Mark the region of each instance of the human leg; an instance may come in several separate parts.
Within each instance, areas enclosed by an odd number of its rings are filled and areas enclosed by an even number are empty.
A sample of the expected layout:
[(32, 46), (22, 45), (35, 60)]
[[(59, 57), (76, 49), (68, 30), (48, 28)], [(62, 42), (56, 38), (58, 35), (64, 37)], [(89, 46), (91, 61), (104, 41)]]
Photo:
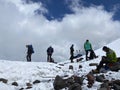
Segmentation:
[(27, 54), (27, 56), (26, 57), (28, 62), (31, 62), (31, 55), (33, 54)]
[(50, 55), (49, 60), (50, 63), (52, 60), (52, 55)]
[(103, 55), (102, 59), (97, 67), (98, 72), (103, 66), (103, 64), (108, 64), (109, 62), (109, 60), (104, 56)]
[(26, 60), (27, 58), (27, 63), (29, 61), (29, 57), (27, 53)]
[(72, 51), (70, 54), (71, 55), (70, 58), (72, 64), (74, 56), (73, 52)]
[(88, 50), (84, 51), (86, 52), (86, 60), (88, 60)]
[(49, 54), (47, 54), (47, 62), (49, 62)]

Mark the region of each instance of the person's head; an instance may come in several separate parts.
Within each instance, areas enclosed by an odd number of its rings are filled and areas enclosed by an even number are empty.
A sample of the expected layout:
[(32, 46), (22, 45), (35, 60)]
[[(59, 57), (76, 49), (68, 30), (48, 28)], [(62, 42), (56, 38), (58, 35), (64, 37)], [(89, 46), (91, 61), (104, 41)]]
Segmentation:
[(25, 46), (28, 47), (28, 45)]
[(87, 42), (89, 42), (88, 38), (86, 41)]
[(51, 47), (53, 46), (48, 46)]
[(106, 52), (110, 51), (108, 50), (110, 49), (106, 46), (103, 46), (102, 50)]
[(72, 44), (72, 48), (74, 45), (75, 44)]

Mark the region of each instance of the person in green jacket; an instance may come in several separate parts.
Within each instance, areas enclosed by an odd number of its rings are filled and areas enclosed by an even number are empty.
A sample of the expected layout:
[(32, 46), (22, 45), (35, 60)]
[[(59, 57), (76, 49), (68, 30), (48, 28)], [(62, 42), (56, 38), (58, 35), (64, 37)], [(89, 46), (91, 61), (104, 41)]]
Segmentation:
[(85, 44), (84, 42), (84, 47), (86, 54), (86, 60), (88, 60), (89, 56), (88, 58), (88, 53), (92, 51), (92, 46), (90, 42), (88, 41), (90, 40), (86, 40)]
[(99, 72), (101, 68), (102, 66), (103, 68), (103, 64), (107, 64), (106, 65), (110, 63), (114, 63), (117, 62), (117, 57), (115, 52), (111, 49), (106, 46), (104, 46), (102, 50), (105, 52), (106, 52), (106, 56), (102, 56), (102, 59), (97, 67), (97, 69), (93, 71), (95, 72)]

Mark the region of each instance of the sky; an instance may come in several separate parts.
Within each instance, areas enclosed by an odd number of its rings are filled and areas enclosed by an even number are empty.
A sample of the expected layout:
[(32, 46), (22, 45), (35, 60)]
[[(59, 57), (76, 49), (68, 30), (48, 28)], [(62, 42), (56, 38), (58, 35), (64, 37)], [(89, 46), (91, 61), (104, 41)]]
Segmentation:
[(26, 61), (26, 49), (25, 45), (30, 44), (32, 44), (35, 52), (32, 56), (32, 61), (46, 61), (46, 50), (50, 45), (54, 48), (54, 52), (53, 57), (55, 61), (63, 61), (70, 58), (69, 47), (73, 44), (75, 45), (74, 48), (76, 50), (80, 49), (82, 54), (84, 51), (83, 46), (86, 39), (88, 39), (92, 43), (93, 49), (96, 49), (101, 47), (119, 38), (120, 38), (120, 34), (119, 36), (120, 30), (120, 1), (118, 0), (0, 0), (0, 59)]

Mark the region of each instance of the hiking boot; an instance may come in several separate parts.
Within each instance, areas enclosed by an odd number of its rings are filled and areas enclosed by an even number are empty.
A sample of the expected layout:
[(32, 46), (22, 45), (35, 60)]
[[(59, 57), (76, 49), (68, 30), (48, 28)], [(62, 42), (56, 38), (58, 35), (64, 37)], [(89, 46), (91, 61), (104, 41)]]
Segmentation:
[(98, 56), (95, 56), (95, 58), (98, 58)]
[(92, 87), (92, 84), (88, 84), (87, 87), (90, 88)]
[(96, 69), (91, 71), (94, 73), (92, 74), (96, 74), (100, 72)]

